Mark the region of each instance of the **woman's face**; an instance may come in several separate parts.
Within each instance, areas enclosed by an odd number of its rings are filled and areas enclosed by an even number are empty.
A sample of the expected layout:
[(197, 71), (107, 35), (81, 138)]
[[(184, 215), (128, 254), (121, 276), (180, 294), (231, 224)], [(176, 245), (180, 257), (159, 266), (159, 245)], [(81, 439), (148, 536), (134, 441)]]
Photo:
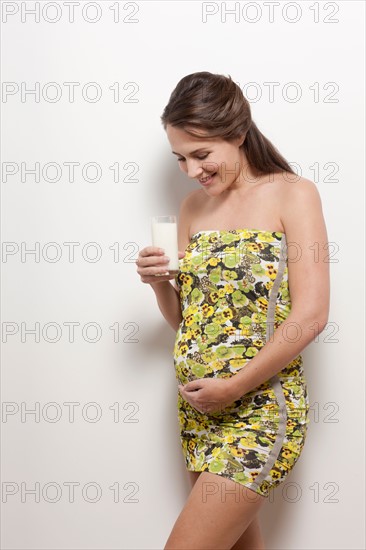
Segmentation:
[(239, 138), (232, 142), (228, 142), (218, 138), (193, 137), (183, 130), (167, 124), (166, 130), (168, 139), (172, 148), (172, 152), (177, 155), (177, 159), (180, 169), (187, 174), (188, 178), (196, 179), (205, 191), (211, 195), (216, 195), (228, 189), (240, 188), (244, 181), (242, 176), (246, 174), (245, 168), (246, 164), (246, 160), (244, 152), (239, 147), (244, 141), (243, 137)]

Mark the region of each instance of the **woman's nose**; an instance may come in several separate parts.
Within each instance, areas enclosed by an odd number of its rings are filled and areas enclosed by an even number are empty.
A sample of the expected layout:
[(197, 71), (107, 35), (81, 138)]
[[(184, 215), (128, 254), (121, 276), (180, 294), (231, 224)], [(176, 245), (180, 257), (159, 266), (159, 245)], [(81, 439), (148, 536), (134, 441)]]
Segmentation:
[(201, 161), (189, 160), (191, 161), (187, 161), (186, 165), (187, 173), (188, 177), (193, 178), (197, 178), (203, 173)]

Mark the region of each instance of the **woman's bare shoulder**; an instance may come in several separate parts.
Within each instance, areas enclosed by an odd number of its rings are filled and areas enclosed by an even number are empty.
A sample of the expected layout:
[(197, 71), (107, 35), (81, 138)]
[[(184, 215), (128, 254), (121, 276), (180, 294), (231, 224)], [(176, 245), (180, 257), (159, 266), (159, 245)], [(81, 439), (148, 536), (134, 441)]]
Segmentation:
[(190, 240), (190, 229), (192, 221), (198, 213), (202, 200), (201, 189), (190, 191), (181, 202), (179, 211), (178, 230), (178, 245), (180, 250), (184, 250), (188, 244)]
[(292, 181), (286, 181), (281, 185), (279, 195), (281, 203), (281, 220), (286, 232), (291, 239), (297, 240), (308, 239), (306, 240), (326, 241), (326, 230), (320, 193), (317, 186), (312, 180), (299, 176)]
[(181, 203), (180, 208), (180, 215), (184, 220), (185, 224), (189, 226), (191, 221), (196, 217), (201, 208), (205, 203), (204, 199), (206, 194), (201, 189), (197, 189), (190, 192), (185, 196)]
[(183, 200), (183, 202), (191, 207), (195, 207), (203, 202), (205, 196), (207, 197), (202, 189), (195, 189), (187, 194)]
[(275, 181), (276, 192), (282, 193), (281, 199), (286, 197), (287, 203), (291, 202), (291, 199), (296, 200), (302, 197), (306, 200), (306, 202), (314, 200), (320, 200), (320, 195), (316, 184), (311, 180), (304, 177), (287, 173), (288, 174)]

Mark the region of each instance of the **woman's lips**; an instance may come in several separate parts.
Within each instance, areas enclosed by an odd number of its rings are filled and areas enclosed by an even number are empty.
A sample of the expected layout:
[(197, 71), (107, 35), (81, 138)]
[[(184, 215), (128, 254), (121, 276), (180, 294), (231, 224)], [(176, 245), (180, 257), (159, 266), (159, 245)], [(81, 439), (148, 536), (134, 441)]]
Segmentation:
[(211, 184), (216, 174), (217, 173), (213, 173), (208, 179), (202, 181), (202, 179), (199, 180), (199, 183), (204, 186), (207, 186)]

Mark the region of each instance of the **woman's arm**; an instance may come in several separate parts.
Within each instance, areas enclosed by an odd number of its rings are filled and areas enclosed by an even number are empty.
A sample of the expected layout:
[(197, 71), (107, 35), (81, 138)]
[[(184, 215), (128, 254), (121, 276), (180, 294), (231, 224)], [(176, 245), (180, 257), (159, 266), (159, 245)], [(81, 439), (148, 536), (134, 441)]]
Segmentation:
[(281, 210), (282, 214), (281, 219), (286, 232), (288, 261), (288, 277), (291, 300), (291, 310), (288, 316), (274, 332), (272, 337), (250, 361), (234, 376), (227, 380), (230, 384), (229, 391), (234, 399), (238, 399), (275, 375), (296, 357), (313, 340), (323, 331), (328, 320), (330, 295), (329, 258), (327, 235), (320, 198), (316, 184), (302, 177), (298, 182), (285, 184)]
[(155, 293), (159, 308), (164, 317), (173, 329), (176, 332), (182, 319), (181, 307), (180, 303), (179, 294), (175, 287), (168, 281), (164, 281), (157, 283), (150, 283)]
[[(182, 316), (179, 291), (174, 281), (171, 284), (169, 280), (155, 283), (150, 283), (155, 293), (160, 311), (171, 326), (173, 330), (177, 331), (182, 320)], [(192, 196), (198, 192), (195, 190), (187, 195), (182, 201), (179, 212), (178, 227), (178, 250), (183, 252), (178, 255), (184, 257), (184, 252), (189, 241), (190, 215), (193, 207), (190, 204)]]

